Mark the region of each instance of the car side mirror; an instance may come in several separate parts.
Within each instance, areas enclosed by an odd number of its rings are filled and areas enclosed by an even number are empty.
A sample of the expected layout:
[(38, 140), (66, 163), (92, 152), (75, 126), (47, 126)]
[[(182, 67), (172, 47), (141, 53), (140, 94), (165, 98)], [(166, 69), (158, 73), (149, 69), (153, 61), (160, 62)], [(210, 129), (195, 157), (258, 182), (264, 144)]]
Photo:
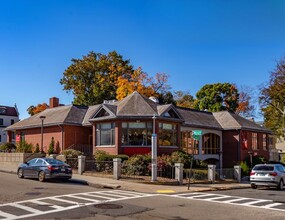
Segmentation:
[(27, 162), (24, 163), (27, 165), (29, 165), (29, 163)]

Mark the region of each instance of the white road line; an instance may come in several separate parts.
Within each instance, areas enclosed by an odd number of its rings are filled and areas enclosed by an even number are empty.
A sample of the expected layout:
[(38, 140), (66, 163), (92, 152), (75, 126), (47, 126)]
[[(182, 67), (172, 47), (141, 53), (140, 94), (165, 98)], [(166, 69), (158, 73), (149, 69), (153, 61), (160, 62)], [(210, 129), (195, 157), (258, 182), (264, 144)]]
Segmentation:
[(249, 202), (243, 203), (243, 205), (251, 205), (264, 202), (270, 202), (268, 200), (264, 200), (260, 199), (261, 200), (256, 200)]
[(48, 199), (59, 201), (66, 203), (73, 204), (73, 205), (77, 205), (80, 203), (72, 201), (64, 199), (63, 199), (57, 197), (53, 197), (55, 198), (50, 198)]
[(17, 217), (17, 216), (1, 211), (0, 211), (0, 216), (4, 217), (8, 219), (12, 219)]
[[(41, 198), (22, 201), (15, 202), (13, 203), (1, 204), (0, 207), (9, 206), (19, 208), (31, 213), (22, 215), (17, 216), (1, 211), (0, 212), (0, 216), (5, 218), (0, 220), (10, 220), (26, 218), (34, 217), (40, 215), (44, 215), (57, 212), (70, 210), (82, 206), (86, 206), (101, 203), (114, 201), (118, 201), (143, 197), (157, 196), (154, 194), (134, 193), (126, 191), (122, 191), (104, 191), (96, 192), (80, 193), (61, 195), (46, 197)], [(27, 203), (32, 203), (40, 205), (44, 205), (49, 206), (53, 210), (42, 211), (31, 207), (24, 204)], [(52, 205), (53, 201), (56, 202), (61, 202), (66, 203), (71, 205), (66, 207), (56, 205)], [(90, 201), (86, 203), (82, 203), (71, 201), (73, 197), (74, 198), (88, 201)], [(89, 198), (84, 198), (84, 196), (88, 196), (98, 198), (103, 198), (104, 200), (93, 199)], [(51, 202), (45, 202), (42, 200), (47, 200), (47, 198)], [(67, 199), (70, 198), (71, 200)]]
[(262, 206), (260, 207), (267, 208), (272, 208), (276, 206), (283, 205), (282, 203), (273, 203), (271, 204), (270, 204)]
[[(190, 199), (194, 200), (196, 199), (201, 201), (205, 201), (224, 204), (229, 204), (241, 206), (245, 206), (250, 207), (267, 209), (285, 212), (285, 209), (278, 208), (274, 208), (277, 206), (284, 205), (284, 203), (273, 203), (273, 200), (270, 200), (258, 199), (241, 197), (224, 195), (215, 194), (197, 193), (184, 193), (186, 194), (169, 195), (167, 196), (172, 196), (185, 199)], [(269, 204), (261, 206), (256, 205), (256, 207), (254, 204), (262, 203), (263, 202), (268, 202)], [(220, 198), (234, 198), (234, 199), (218, 201), (218, 199), (222, 199)], [(242, 201), (245, 200), (253, 200), (251, 201), (240, 203), (233, 203), (235, 202)], [(212, 196), (214, 195), (218, 196), (214, 198), (203, 198), (207, 196)]]
[(37, 200), (34, 200), (30, 203), (39, 204), (37, 205), (42, 205), (50, 207), (54, 209), (62, 209), (63, 207), (62, 206), (54, 205), (50, 203), (45, 202)]
[(95, 194), (91, 193), (93, 194), (87, 193), (82, 194), (84, 195), (88, 195), (86, 196), (101, 198), (105, 199), (107, 200), (102, 200), (100, 201), (105, 201), (110, 199), (113, 197), (109, 197), (98, 195), (94, 193)]
[(210, 201), (215, 200), (229, 198), (231, 198), (231, 196), (223, 195), (225, 196), (217, 195), (217, 197), (205, 199), (202, 200), (205, 200)]
[(224, 201), (221, 202), (227, 203), (231, 203), (245, 200), (248, 200), (248, 198), (235, 198), (237, 199), (233, 199)]
[(41, 214), (43, 212), (37, 209), (32, 208), (27, 206), (15, 203), (13, 206), (14, 207), (25, 210), (26, 211), (37, 214)]
[(67, 197), (73, 198), (77, 199), (89, 201), (94, 202), (98, 202), (101, 200), (97, 200), (88, 198), (80, 197), (80, 195), (67, 195), (69, 196), (64, 196)]

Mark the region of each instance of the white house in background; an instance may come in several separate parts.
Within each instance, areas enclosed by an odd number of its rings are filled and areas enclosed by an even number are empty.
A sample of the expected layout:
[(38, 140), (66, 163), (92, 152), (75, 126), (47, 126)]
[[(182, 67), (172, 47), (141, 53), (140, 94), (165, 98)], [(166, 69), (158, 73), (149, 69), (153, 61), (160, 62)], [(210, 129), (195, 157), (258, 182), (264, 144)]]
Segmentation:
[[(19, 121), (19, 115), (18, 110), (16, 104), (15, 107), (4, 106), (0, 105), (0, 145), (7, 142), (7, 132), (4, 131), (5, 128)], [(15, 142), (15, 138), (13, 136), (12, 141), (13, 142)]]

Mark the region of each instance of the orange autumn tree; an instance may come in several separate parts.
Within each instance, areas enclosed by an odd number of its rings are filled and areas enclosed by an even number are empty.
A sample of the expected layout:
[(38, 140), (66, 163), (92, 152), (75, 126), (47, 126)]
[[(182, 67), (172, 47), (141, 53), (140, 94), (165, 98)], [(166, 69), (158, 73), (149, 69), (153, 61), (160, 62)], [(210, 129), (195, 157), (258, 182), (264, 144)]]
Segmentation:
[(132, 75), (118, 77), (117, 84), (117, 88), (118, 86), (116, 93), (117, 94), (116, 99), (121, 100), (127, 96), (135, 91), (139, 92), (139, 93), (148, 97), (153, 96), (158, 97), (158, 95), (163, 93), (167, 91), (170, 87), (167, 83), (168, 79), (168, 75), (164, 73), (157, 73), (153, 79), (153, 77), (149, 77), (147, 73), (143, 71), (141, 67), (140, 67), (135, 70), (134, 71)]
[(50, 107), (45, 103), (41, 103), (43, 104), (38, 104), (37, 106), (31, 105), (27, 110), (28, 112), (31, 116), (41, 112)]

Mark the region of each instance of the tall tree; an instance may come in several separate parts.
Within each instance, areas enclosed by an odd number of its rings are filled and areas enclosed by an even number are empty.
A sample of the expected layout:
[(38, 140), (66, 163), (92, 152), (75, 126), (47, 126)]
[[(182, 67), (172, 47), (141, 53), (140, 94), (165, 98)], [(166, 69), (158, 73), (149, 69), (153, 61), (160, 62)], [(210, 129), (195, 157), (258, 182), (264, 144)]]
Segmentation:
[(160, 103), (163, 104), (171, 104), (176, 105), (176, 100), (175, 102), (174, 97), (172, 93), (173, 92), (168, 91), (164, 93), (160, 93), (158, 97)]
[(239, 92), (239, 100), (238, 107), (235, 112), (235, 113), (240, 115), (244, 117), (254, 117), (254, 113), (255, 109), (253, 98), (253, 91), (255, 90), (248, 86), (240, 86), (238, 90)]
[(191, 92), (179, 91), (175, 91), (174, 94), (174, 98), (176, 102), (176, 105), (181, 107), (190, 108), (194, 108), (194, 97), (189, 93)]
[(31, 116), (41, 112), (50, 107), (45, 103), (41, 103), (43, 104), (38, 104), (37, 106), (31, 105), (27, 110), (28, 112)]
[(153, 77), (149, 77), (147, 73), (143, 71), (141, 67), (139, 67), (139, 68), (135, 70), (131, 76), (120, 76), (118, 79), (118, 84), (117, 82), (118, 87), (116, 92), (117, 94), (116, 99), (120, 100), (124, 98), (133, 92), (136, 91), (148, 97), (152, 96), (159, 97), (161, 93), (162, 94), (167, 92), (170, 87), (167, 83), (168, 79), (168, 75), (164, 73), (158, 73)]
[(285, 56), (279, 61), (277, 62), (275, 70), (271, 72), (269, 81), (267, 85), (262, 86), (261, 91), (259, 98), (260, 106), (261, 104), (261, 109), (264, 115), (265, 125), (268, 128), (274, 131), (277, 136), (281, 137), (285, 137), (285, 97)]
[(195, 103), (195, 108), (201, 110), (207, 110), (211, 112), (213, 112), (227, 110), (235, 112), (238, 107), (239, 99), (238, 101), (239, 97), (238, 91), (235, 85), (234, 84), (226, 83), (218, 83), (214, 84), (207, 84), (204, 86), (197, 92), (196, 97), (197, 99)]
[(87, 56), (85, 56), (81, 59), (72, 59), (72, 64), (64, 71), (63, 76), (60, 82), (63, 86), (63, 90), (74, 93), (74, 104), (85, 105), (92, 105), (100, 103), (107, 99), (116, 99), (117, 81), (120, 76), (124, 76), (126, 78), (130, 78), (133, 72), (133, 67), (130, 63), (130, 61), (125, 59), (115, 51), (110, 52), (106, 55), (99, 53), (97, 53), (90, 51)]

